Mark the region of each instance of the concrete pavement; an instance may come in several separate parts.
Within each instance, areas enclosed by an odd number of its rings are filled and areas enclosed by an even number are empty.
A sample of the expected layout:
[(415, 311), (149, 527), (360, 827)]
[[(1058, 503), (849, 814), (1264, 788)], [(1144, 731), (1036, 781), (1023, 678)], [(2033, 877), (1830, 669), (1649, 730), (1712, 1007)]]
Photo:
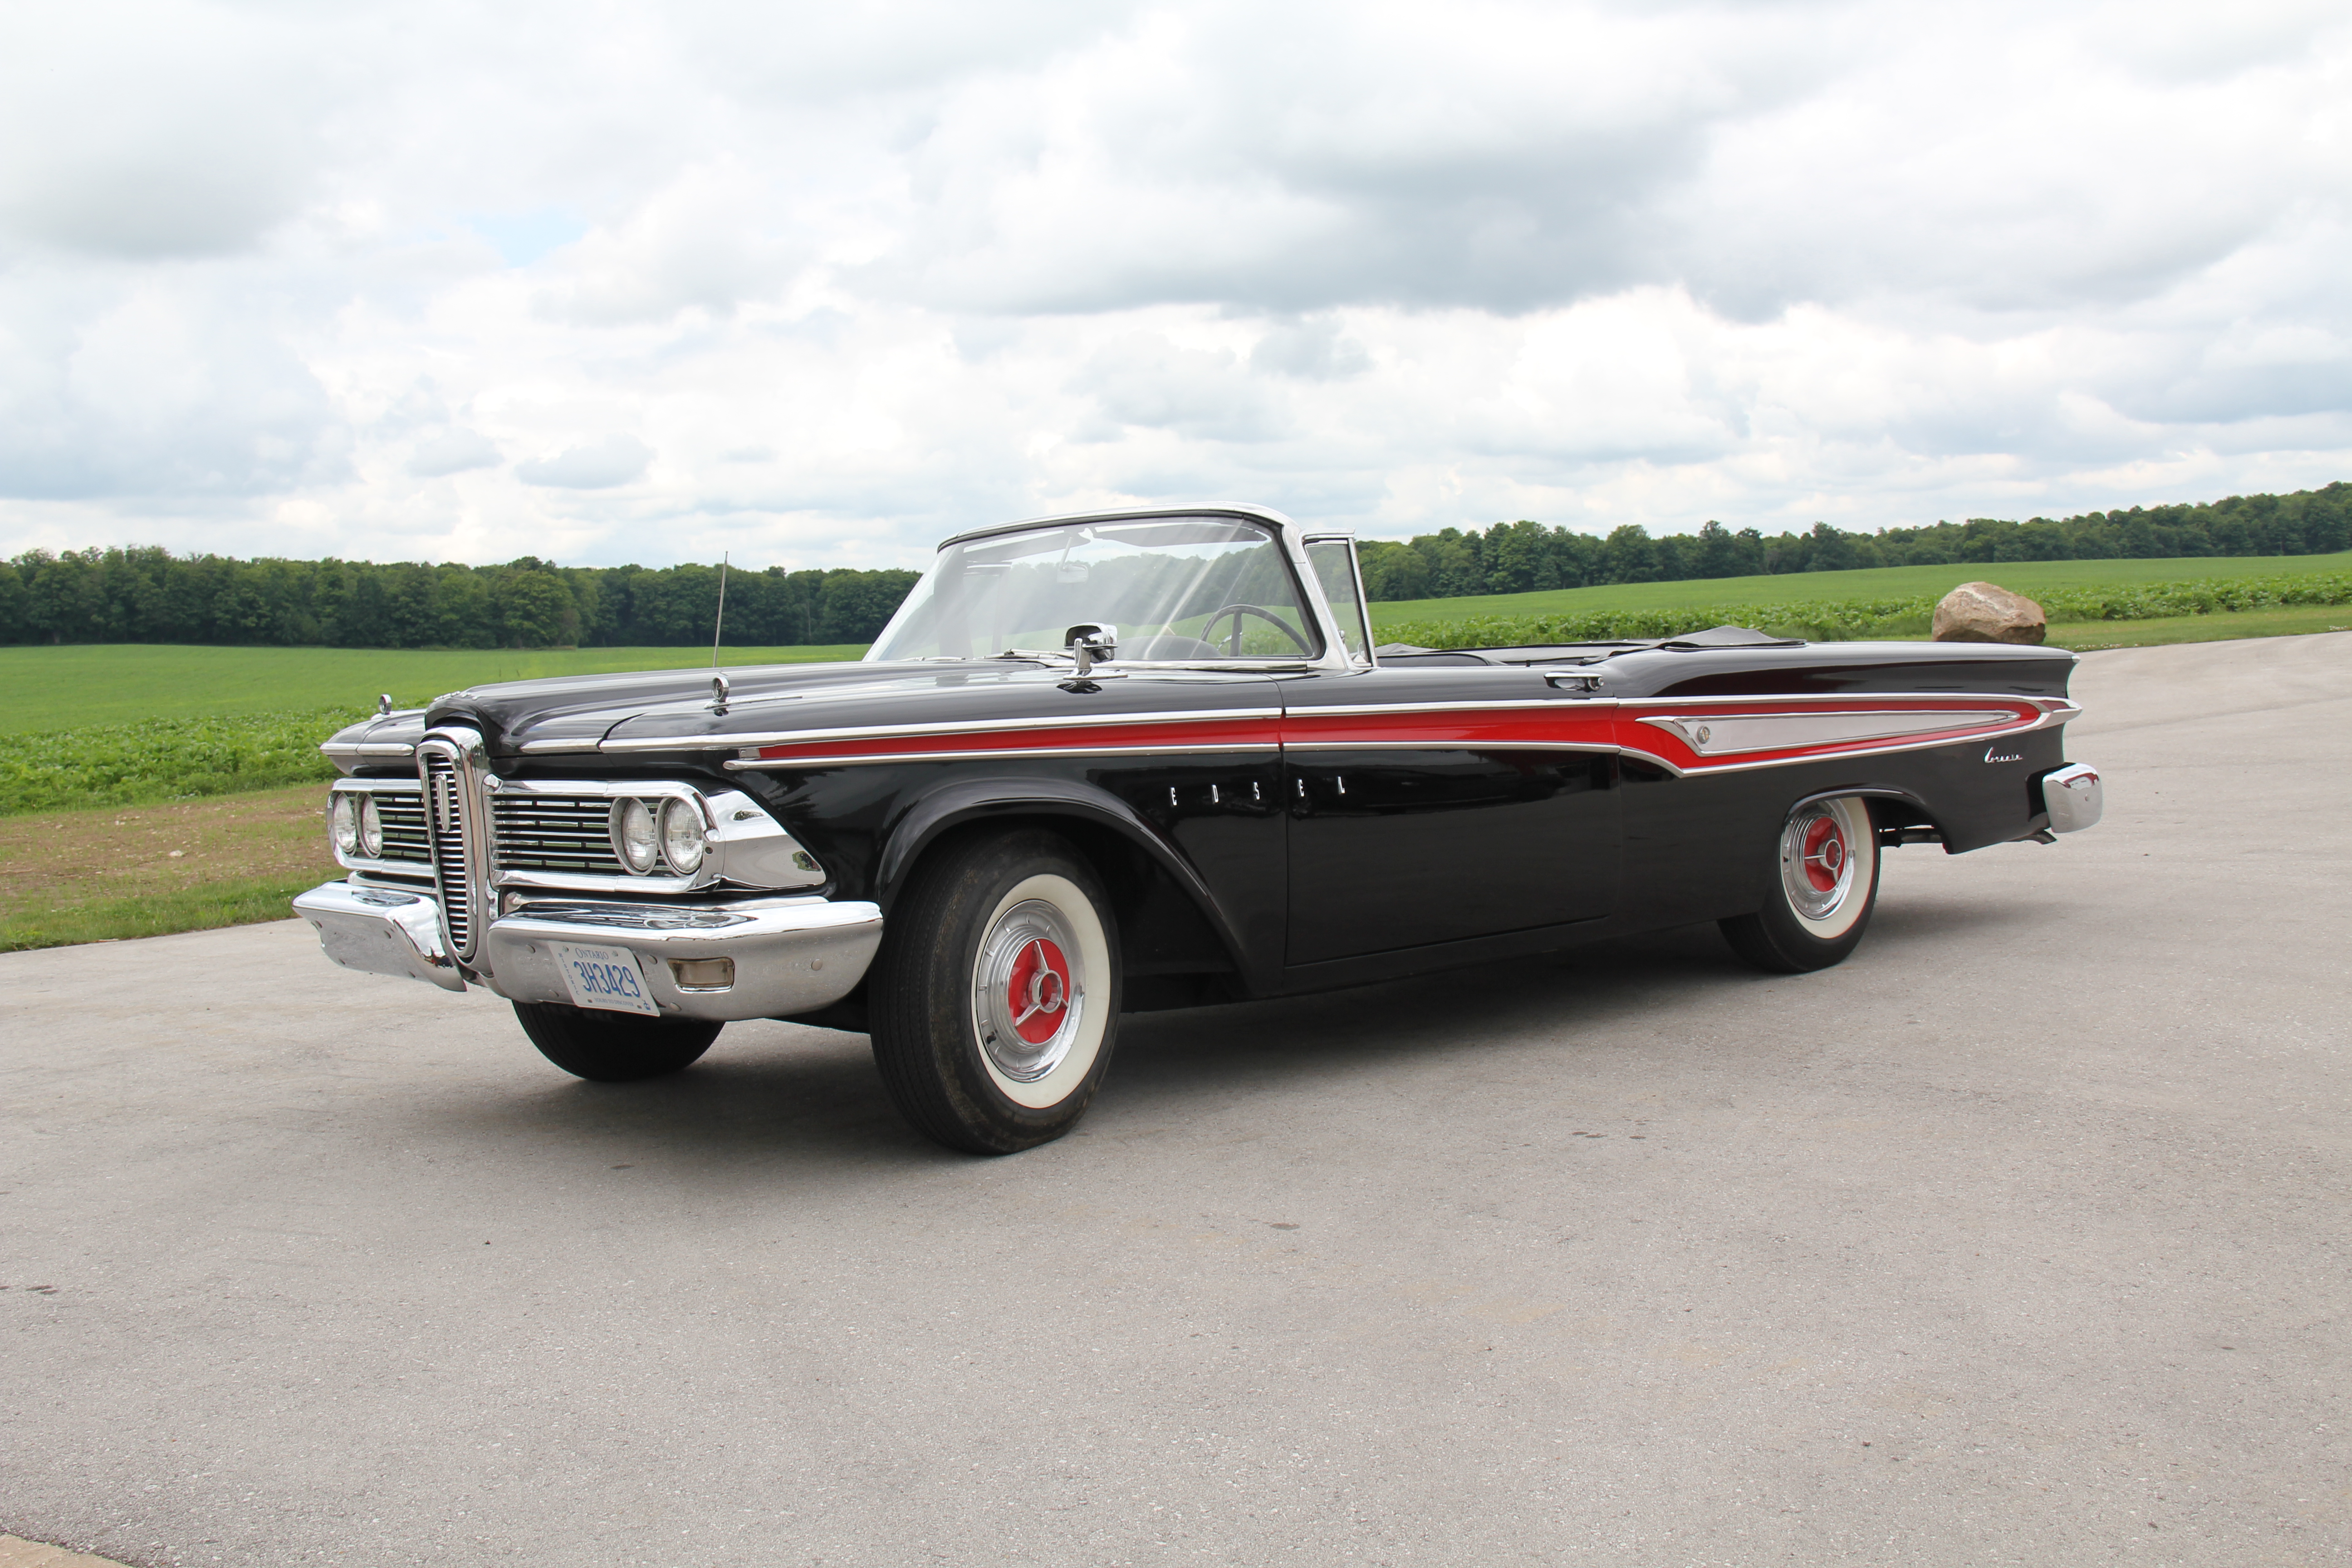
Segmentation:
[(576, 1083), (541, 1061), (498, 1000), (335, 971), (296, 922), (0, 958), (0, 1530), (140, 1565), (1151, 1563), (2338, 1563), (2352, 1548), (2346, 1363), (2347, 921), (2352, 908), (2352, 637), (2096, 653), (2084, 662), (2070, 752), (2107, 772), (2107, 822), (2056, 846), (1890, 854), (1877, 923), (1853, 962), (1819, 976), (1754, 976), (1706, 929), (1317, 999), (1129, 1019), (1108, 1089), (1077, 1136), (1000, 1162), (946, 1155), (906, 1131), (883, 1099), (862, 1038), (773, 1024), (738, 1026), (688, 1074), (634, 1088)]

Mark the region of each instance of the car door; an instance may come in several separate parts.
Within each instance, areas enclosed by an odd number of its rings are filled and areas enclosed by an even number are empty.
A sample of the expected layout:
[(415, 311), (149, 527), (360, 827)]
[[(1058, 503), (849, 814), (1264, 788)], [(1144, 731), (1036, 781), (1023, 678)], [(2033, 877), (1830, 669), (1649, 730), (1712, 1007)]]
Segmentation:
[(1283, 680), (1284, 796), (1289, 816), (1286, 963), (1293, 966), (1597, 919), (1617, 904), (1620, 829), (1616, 759), (1606, 703), (1580, 689), (1587, 682), (1522, 667), (1464, 663), (1388, 667)]

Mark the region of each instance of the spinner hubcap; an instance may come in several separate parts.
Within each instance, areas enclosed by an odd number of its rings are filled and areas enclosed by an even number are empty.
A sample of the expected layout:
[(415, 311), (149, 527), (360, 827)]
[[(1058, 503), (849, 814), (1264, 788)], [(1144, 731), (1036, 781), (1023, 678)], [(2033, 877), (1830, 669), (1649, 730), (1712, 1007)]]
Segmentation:
[(1855, 868), (1852, 836), (1856, 830), (1840, 804), (1835, 802), (1798, 814), (1785, 829), (1782, 847), (1783, 882), (1792, 907), (1801, 917), (1814, 921), (1826, 920), (1841, 907), (1852, 890)]
[(974, 977), (974, 1021), (980, 1045), (994, 1069), (1013, 1081), (1034, 1082), (1048, 1075), (1066, 1056), (1080, 1033), (1086, 996), (1076, 934), (1060, 910), (1045, 900), (1031, 900), (1013, 906), (1000, 917), (982, 942)]

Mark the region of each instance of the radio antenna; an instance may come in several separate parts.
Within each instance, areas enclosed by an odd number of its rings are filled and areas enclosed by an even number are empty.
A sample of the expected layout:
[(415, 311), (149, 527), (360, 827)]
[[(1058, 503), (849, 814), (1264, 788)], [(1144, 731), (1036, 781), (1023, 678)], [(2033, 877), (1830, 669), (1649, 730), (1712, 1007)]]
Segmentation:
[(719, 663), (720, 635), (723, 625), (724, 605), (728, 571), (729, 552), (723, 552), (721, 576), (719, 590), (717, 613), (714, 622), (714, 635), (711, 661), (711, 668), (716, 668)]

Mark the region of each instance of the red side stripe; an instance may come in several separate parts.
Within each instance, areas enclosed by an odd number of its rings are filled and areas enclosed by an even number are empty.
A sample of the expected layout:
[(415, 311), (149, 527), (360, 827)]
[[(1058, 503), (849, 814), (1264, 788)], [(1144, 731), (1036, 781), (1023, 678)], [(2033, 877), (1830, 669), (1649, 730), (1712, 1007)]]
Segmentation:
[(2001, 731), (2041, 717), (2032, 703), (1971, 695), (1947, 702), (1916, 702), (1898, 697), (1858, 697), (1849, 701), (1795, 704), (1727, 700), (1706, 717), (1821, 716), (1843, 712), (1934, 712), (1944, 707), (2008, 708), (2011, 722), (1990, 726), (1979, 723), (1897, 736), (1832, 742), (1770, 751), (1702, 757), (1669, 731), (1637, 721), (1645, 716), (1698, 718), (1697, 709), (1592, 708), (1564, 700), (1555, 707), (1365, 714), (1305, 710), (1282, 718), (1218, 719), (943, 732), (764, 745), (755, 752), (759, 760), (819, 763), (831, 759), (1023, 752), (1134, 752), (1165, 748), (1271, 749), (1283, 744), (1349, 745), (1373, 751), (1391, 744), (1455, 745), (1466, 750), (1508, 749), (1515, 746), (1620, 748), (1660, 755), (1690, 771), (1891, 746), (1926, 746)]

